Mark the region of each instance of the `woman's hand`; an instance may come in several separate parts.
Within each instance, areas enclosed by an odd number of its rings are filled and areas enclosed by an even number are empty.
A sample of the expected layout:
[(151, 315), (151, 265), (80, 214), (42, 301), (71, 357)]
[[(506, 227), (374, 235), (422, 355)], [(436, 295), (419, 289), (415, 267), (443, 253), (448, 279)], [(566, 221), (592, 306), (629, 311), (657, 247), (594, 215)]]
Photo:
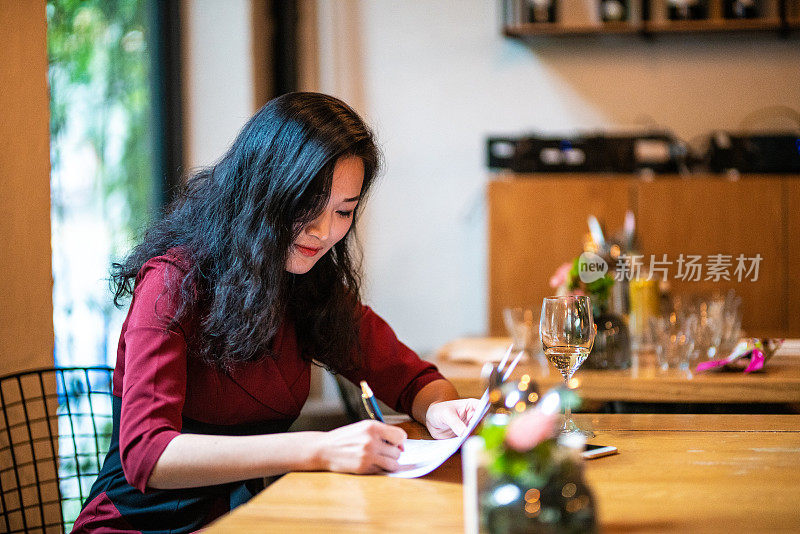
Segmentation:
[(396, 471), (399, 467), (397, 460), (403, 448), (403, 443), (407, 436), (405, 430), (376, 421), (365, 420), (323, 433), (318, 454), (321, 469), (329, 471), (364, 474)]
[(463, 435), (473, 417), (478, 417), (477, 410), (480, 400), (472, 398), (435, 402), (430, 404), (426, 413), (425, 424), (432, 437), (439, 439), (449, 438)]

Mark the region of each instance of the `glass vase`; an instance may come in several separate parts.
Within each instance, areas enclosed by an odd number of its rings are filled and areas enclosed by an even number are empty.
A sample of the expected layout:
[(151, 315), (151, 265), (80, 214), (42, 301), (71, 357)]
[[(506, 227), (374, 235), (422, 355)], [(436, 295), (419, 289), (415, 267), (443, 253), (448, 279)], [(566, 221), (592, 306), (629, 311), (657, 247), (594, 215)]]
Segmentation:
[(479, 493), (479, 503), (481, 532), (496, 534), (512, 534), (533, 533), (537, 534), (590, 533), (597, 531), (594, 502), (592, 494), (584, 481), (581, 463), (564, 460), (542, 486), (532, 487), (520, 483), (517, 479), (509, 477), (491, 478), (488, 486)]

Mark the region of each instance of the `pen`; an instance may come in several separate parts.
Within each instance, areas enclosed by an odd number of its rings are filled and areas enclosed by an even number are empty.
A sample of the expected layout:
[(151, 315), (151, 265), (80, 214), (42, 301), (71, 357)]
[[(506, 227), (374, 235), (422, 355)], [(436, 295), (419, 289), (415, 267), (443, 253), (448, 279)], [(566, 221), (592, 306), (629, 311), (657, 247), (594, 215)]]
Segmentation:
[(382, 414), (379, 408), (372, 391), (366, 381), (362, 380), (360, 384), (362, 391), (361, 398), (367, 412), (372, 419), (376, 419), (381, 422), (384, 422)]

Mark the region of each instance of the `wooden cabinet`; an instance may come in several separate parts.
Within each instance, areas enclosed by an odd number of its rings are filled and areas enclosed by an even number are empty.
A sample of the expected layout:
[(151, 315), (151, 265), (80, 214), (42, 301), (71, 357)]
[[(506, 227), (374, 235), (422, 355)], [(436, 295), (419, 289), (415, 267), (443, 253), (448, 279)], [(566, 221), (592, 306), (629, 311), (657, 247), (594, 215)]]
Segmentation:
[[(733, 182), (711, 175), (688, 178), (660, 176), (651, 182), (626, 175), (520, 175), (505, 174), (491, 181), (488, 188), (489, 260), (489, 322), (491, 335), (505, 335), (501, 314), (502, 307), (513, 305), (538, 305), (543, 297), (553, 293), (548, 281), (559, 265), (578, 256), (588, 230), (586, 218), (592, 213), (605, 223), (609, 233), (621, 227), (625, 211), (630, 208), (635, 214), (641, 251), (646, 262), (654, 255), (672, 262), (667, 275), (674, 293), (705, 294), (733, 289), (742, 297), (743, 326), (750, 334), (800, 337), (800, 210), (790, 208), (800, 205), (800, 179), (781, 176), (748, 176)], [(704, 262), (713, 254), (732, 258), (727, 280), (706, 279), (707, 274), (704, 270), (699, 281), (678, 281), (676, 263), (681, 254), (702, 256)], [(749, 259), (761, 255), (757, 280), (752, 272), (739, 281), (734, 273), (739, 254)]]
[(800, 332), (800, 180), (787, 180), (782, 182), (782, 205), (785, 223), (784, 231), (786, 236), (784, 253), (786, 265), (785, 291), (788, 301), (787, 305), (788, 336), (797, 337)]
[(505, 335), (501, 312), (503, 307), (535, 304), (539, 306), (543, 298), (552, 293), (547, 282), (560, 265), (581, 253), (584, 236), (587, 232), (587, 216), (591, 213), (615, 226), (621, 225), (625, 211), (631, 203), (630, 179), (611, 177), (593, 180), (578, 178), (523, 178), (505, 177), (490, 182), (488, 192), (489, 258), (489, 322), (491, 335)]

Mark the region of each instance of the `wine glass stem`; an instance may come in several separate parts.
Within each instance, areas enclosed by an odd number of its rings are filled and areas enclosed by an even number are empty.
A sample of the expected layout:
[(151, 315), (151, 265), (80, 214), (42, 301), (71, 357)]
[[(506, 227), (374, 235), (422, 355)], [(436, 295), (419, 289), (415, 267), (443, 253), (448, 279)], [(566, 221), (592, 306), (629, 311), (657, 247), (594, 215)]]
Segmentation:
[[(571, 406), (569, 402), (565, 402), (565, 428), (569, 428), (570, 424), (569, 423), (571, 419)], [(565, 380), (565, 385), (568, 389), (568, 380)]]

